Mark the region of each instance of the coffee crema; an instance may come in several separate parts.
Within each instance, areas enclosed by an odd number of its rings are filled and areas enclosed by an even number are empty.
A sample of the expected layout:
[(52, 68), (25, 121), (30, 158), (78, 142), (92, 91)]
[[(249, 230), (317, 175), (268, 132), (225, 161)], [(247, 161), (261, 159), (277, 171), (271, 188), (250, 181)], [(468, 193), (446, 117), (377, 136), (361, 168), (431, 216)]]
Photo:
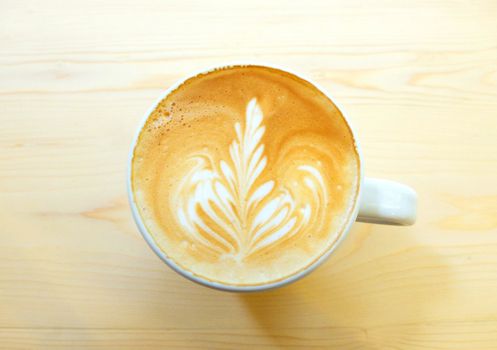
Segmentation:
[(201, 278), (229, 285), (246, 286), (272, 283), (289, 277), (303, 270), (322, 256), (337, 242), (352, 214), (359, 188), (359, 159), (352, 133), (340, 112), (329, 98), (308, 82), (281, 70), (259, 66), (234, 66), (216, 70), (190, 78), (166, 96), (149, 116), (138, 138), (132, 161), (132, 186), (134, 199), (143, 222), (157, 245), (175, 264)]

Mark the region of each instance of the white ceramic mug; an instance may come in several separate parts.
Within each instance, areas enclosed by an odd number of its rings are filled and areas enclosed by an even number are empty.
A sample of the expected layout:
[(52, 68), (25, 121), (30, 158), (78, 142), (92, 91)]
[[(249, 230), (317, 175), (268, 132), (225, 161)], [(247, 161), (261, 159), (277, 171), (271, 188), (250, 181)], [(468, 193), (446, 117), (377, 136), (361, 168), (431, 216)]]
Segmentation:
[[(221, 290), (237, 292), (245, 292), (262, 291), (282, 286), (295, 281), (305, 276), (326, 260), (347, 235), (354, 221), (380, 224), (397, 225), (410, 225), (414, 223), (416, 216), (417, 196), (415, 191), (407, 186), (393, 181), (364, 177), (363, 160), (356, 134), (342, 108), (337, 103), (323, 88), (311, 80), (286, 68), (255, 62), (233, 62), (196, 72), (179, 81), (163, 93), (153, 106), (148, 110), (136, 135), (129, 155), (127, 181), (128, 196), (133, 215), (139, 229), (146, 241), (155, 253), (168, 265), (178, 273), (191, 280), (205, 286)], [(288, 72), (312, 84), (330, 99), (341, 112), (352, 132), (360, 162), (360, 183), (359, 192), (352, 213), (348, 219), (345, 229), (336, 243), (318, 259), (306, 269), (285, 279), (266, 284), (253, 286), (241, 286), (231, 285), (210, 281), (181, 268), (160, 249), (146, 228), (138, 211), (131, 185), (131, 169), (134, 150), (140, 133), (147, 119), (161, 100), (187, 80), (201, 74), (220, 68), (232, 66), (243, 66), (245, 65), (255, 65), (278, 69)]]

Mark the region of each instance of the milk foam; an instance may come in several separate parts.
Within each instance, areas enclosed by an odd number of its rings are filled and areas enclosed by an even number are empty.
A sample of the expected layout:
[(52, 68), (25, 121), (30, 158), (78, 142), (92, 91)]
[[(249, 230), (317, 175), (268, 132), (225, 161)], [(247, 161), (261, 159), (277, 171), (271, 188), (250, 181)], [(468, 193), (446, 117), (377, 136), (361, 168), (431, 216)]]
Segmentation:
[(275, 189), (276, 179), (268, 180), (255, 187), (255, 183), (267, 167), (267, 157), (264, 153), (264, 144), (260, 142), (265, 131), (263, 123), (263, 114), (255, 98), (247, 104), (245, 124), (235, 123), (236, 137), (229, 146), (230, 160), (220, 160), (219, 165), (214, 164), (208, 154), (199, 153), (191, 156), (197, 161), (192, 170), (180, 183), (172, 205), (179, 205), (177, 219), (191, 240), (206, 247), (219, 256), (230, 257), (238, 261), (242, 261), (272, 245), (276, 245), (294, 235), (305, 231), (311, 217), (321, 221), (321, 212), (327, 206), (327, 191), (322, 175), (319, 170), (311, 165), (299, 165), (296, 170), (304, 173), (303, 182), (292, 186), (308, 186), (312, 194), (312, 198), (300, 198), (293, 196), (289, 189), (283, 186), (279, 190)]
[(275, 281), (296, 273), (316, 260), (338, 239), (351, 212), (358, 189), (358, 158), (350, 130), (337, 109), (326, 97), (308, 83), (286, 73), (266, 68), (253, 66), (232, 68), (197, 77), (184, 84), (162, 101), (146, 123), (135, 150), (132, 182), (141, 217), (159, 247), (180, 266), (205, 279), (233, 285), (253, 285)]

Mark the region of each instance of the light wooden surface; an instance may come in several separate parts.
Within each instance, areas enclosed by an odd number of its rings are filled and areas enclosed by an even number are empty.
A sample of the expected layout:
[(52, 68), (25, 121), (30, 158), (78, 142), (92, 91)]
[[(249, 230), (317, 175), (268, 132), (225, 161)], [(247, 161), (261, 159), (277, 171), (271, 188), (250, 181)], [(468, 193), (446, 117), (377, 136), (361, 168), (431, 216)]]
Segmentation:
[[(275, 1), (221, 2), (209, 1), (0, 1), (0, 348), (5, 349), (245, 349), (293, 348), (355, 349), (497, 349), (497, 3), (493, 1)], [(345, 107), (359, 133), (369, 175), (399, 180), (415, 187), (420, 196), (418, 224), (407, 228), (356, 224), (346, 241), (331, 259), (308, 277), (288, 287), (262, 294), (236, 295), (209, 290), (185, 280), (163, 265), (146, 245), (132, 222), (125, 191), (125, 168), (131, 138), (144, 112), (164, 89), (189, 72), (226, 60), (257, 59), (287, 66), (303, 72), (322, 84)]]

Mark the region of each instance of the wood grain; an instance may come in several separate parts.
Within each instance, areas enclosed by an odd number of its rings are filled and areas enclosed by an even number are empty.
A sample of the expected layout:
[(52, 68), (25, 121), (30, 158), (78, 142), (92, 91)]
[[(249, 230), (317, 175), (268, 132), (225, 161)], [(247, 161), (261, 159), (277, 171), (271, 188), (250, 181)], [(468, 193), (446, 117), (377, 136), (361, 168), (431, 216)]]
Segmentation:
[[(0, 349), (229, 349), (233, 348), (374, 349), (497, 349), (497, 73), (497, 3), (493, 1), (307, 1), (303, 2), (157, 1), (0, 1)], [(131, 139), (144, 112), (163, 90), (186, 73), (214, 64), (238, 59), (256, 59), (291, 67), (315, 79), (337, 99), (350, 117), (360, 137), (368, 174), (403, 181), (415, 187), (419, 194), (419, 221), (409, 228), (356, 224), (346, 241), (326, 263), (305, 279), (285, 288), (261, 294), (235, 295), (209, 290), (185, 280), (164, 266), (150, 251), (134, 226), (126, 201), (125, 168)]]

